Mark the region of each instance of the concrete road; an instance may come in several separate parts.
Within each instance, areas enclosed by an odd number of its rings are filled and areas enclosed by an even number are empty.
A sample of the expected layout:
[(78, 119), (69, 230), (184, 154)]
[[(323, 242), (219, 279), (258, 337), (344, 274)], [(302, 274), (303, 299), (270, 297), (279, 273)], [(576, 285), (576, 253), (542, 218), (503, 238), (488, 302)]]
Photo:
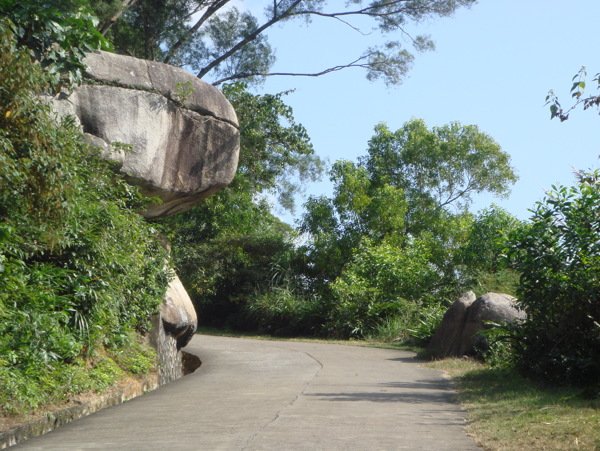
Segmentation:
[(454, 402), (451, 382), (443, 378), (439, 372), (421, 368), (409, 352), (317, 343), (264, 341), (197, 335), (185, 350), (199, 356), (204, 363), (196, 373), (121, 405), (108, 408), (14, 447), (20, 450), (321, 450), (475, 450), (479, 449), (464, 432), (465, 412)]

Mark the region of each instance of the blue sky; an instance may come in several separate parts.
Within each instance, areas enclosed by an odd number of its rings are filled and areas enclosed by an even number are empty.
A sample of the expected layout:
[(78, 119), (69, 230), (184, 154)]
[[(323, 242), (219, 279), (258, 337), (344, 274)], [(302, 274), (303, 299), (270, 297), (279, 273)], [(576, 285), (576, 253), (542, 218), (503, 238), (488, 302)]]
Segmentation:
[[(397, 87), (388, 88), (381, 82), (368, 82), (362, 69), (351, 69), (317, 78), (291, 77), (271, 77), (259, 91), (269, 93), (295, 89), (284, 101), (293, 108), (296, 119), (306, 127), (318, 154), (332, 162), (342, 158), (352, 160), (366, 153), (367, 144), (377, 123), (385, 122), (394, 130), (413, 117), (424, 119), (430, 127), (455, 121), (475, 125), (494, 138), (510, 156), (520, 178), (508, 199), (479, 196), (471, 210), (476, 211), (494, 202), (522, 219), (530, 217), (529, 210), (554, 183), (569, 185), (573, 182), (572, 167), (583, 169), (598, 167), (600, 119), (595, 111), (576, 111), (566, 123), (550, 120), (544, 101), (549, 89), (554, 89), (564, 104), (570, 104), (569, 90), (572, 77), (582, 65), (588, 66), (588, 83), (600, 69), (598, 19), (600, 15), (600, 0), (481, 0), (471, 8), (458, 11), (453, 17), (435, 20), (409, 27), (412, 34), (430, 34), (436, 43), (436, 51), (416, 55), (414, 65), (404, 83)], [(301, 23), (289, 23), (269, 33), (270, 41), (277, 51), (277, 62), (273, 70), (307, 72), (350, 61), (359, 55), (368, 46), (384, 40), (377, 34), (365, 37), (334, 21), (319, 18), (308, 26)], [(326, 181), (308, 186), (307, 194), (331, 194), (331, 185)], [(294, 219), (288, 215), (284, 218), (291, 223)]]

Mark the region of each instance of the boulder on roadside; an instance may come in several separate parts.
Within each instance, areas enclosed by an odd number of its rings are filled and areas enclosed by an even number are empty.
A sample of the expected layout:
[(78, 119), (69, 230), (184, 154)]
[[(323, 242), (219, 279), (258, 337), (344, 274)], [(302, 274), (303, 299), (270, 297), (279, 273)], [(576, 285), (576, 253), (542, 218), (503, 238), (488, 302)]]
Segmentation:
[(501, 323), (512, 323), (525, 319), (525, 313), (517, 308), (515, 298), (506, 294), (494, 293), (487, 293), (474, 300), (474, 293), (470, 292), (463, 295), (449, 308), (434, 335), (427, 349), (435, 357), (459, 357), (467, 355), (477, 356), (487, 345), (486, 337), (480, 333), (489, 328), (486, 322)]
[(191, 299), (185, 289), (178, 276), (176, 274), (169, 284), (165, 298), (160, 307), (160, 311), (161, 317), (165, 331), (176, 338), (178, 349), (186, 346), (193, 336), (197, 328), (197, 315)]
[(458, 355), (466, 311), (472, 304), (476, 300), (476, 296), (473, 291), (468, 291), (459, 297), (448, 309), (444, 315), (442, 321), (436, 330), (428, 346), (428, 350), (433, 352), (438, 357), (445, 357)]

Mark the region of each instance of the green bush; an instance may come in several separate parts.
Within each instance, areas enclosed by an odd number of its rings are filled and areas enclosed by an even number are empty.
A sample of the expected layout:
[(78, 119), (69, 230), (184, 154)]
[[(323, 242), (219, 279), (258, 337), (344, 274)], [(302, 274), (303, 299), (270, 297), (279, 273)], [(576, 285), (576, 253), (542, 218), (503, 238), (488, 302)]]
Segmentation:
[(491, 292), (508, 294), (516, 298), (519, 286), (521, 274), (517, 271), (511, 268), (506, 268), (491, 272), (483, 271), (476, 271), (471, 273), (472, 277), (470, 282), (468, 285), (468, 289), (473, 291), (478, 296)]
[(226, 327), (251, 331), (256, 325), (246, 313), (245, 308), (249, 300), (279, 284), (278, 280), (288, 267), (292, 252), (294, 235), (291, 228), (273, 216), (265, 202), (255, 202), (251, 192), (227, 188), (207, 199), (192, 209), (161, 220), (160, 223), (173, 248), (173, 260), (178, 274), (192, 299), (201, 322), (203, 326)]
[(544, 200), (538, 204), (531, 219), (531, 227), (512, 236), (510, 253), (514, 267), (522, 273), (519, 297), (520, 306), (527, 312), (527, 319), (522, 328), (520, 339), (515, 342), (521, 368), (528, 373), (548, 381), (584, 384), (597, 382), (600, 377), (600, 172), (580, 173), (578, 183), (573, 187), (554, 187)]
[(263, 332), (276, 336), (312, 336), (319, 335), (323, 320), (323, 315), (320, 304), (316, 298), (303, 297), (295, 293), (288, 287), (275, 287), (257, 295), (249, 300), (245, 308), (245, 316), (249, 322), (256, 325), (259, 332)]
[(325, 329), (329, 335), (339, 338), (355, 337), (360, 338), (371, 335), (385, 319), (403, 315), (416, 309), (422, 296), (432, 290), (432, 286), (439, 280), (439, 276), (428, 261), (429, 251), (424, 244), (416, 240), (405, 247), (401, 248), (386, 242), (376, 245), (366, 240), (342, 274), (331, 286), (334, 298), (330, 305)]
[(425, 346), (428, 344), (442, 320), (444, 315), (448, 309), (448, 305), (443, 303), (434, 303), (420, 308), (413, 323), (408, 331), (412, 339), (416, 341), (418, 345)]
[(417, 306), (408, 304), (406, 308), (399, 312), (394, 316), (384, 318), (378, 322), (372, 331), (367, 337), (367, 339), (385, 342), (391, 342), (397, 340), (401, 340), (403, 341), (409, 338), (409, 329), (414, 320), (417, 313)]
[[(74, 390), (103, 387), (123, 372), (110, 355), (132, 345), (134, 333), (148, 330), (150, 316), (156, 312), (165, 292), (169, 276), (165, 268), (166, 256), (155, 233), (135, 211), (145, 205), (138, 191), (128, 185), (99, 157), (98, 150), (85, 144), (81, 134), (70, 119), (59, 121), (37, 95), (47, 84), (45, 74), (31, 62), (29, 51), (18, 46), (4, 21), (0, 26), (0, 391), (0, 410), (10, 413), (26, 411), (50, 400), (64, 397)], [(147, 363), (140, 366), (147, 368), (153, 365), (153, 357), (145, 352)], [(88, 383), (71, 383), (73, 379), (84, 380), (84, 373), (89, 373)]]

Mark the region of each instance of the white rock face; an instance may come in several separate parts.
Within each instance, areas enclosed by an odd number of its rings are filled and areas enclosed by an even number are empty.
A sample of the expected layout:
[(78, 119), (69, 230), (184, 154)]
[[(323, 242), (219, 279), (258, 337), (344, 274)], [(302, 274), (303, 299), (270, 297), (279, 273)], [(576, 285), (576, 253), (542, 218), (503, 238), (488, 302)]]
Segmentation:
[[(94, 82), (79, 87), (69, 94), (61, 93), (52, 103), (59, 114), (71, 114), (78, 118), (84, 132), (88, 134), (91, 142), (102, 147), (107, 158), (117, 162), (129, 182), (140, 187), (144, 196), (161, 198), (162, 204), (152, 206), (141, 214), (148, 218), (162, 217), (188, 209), (231, 182), (237, 168), (239, 149), (239, 133), (237, 119), (234, 110), (219, 90), (181, 69), (164, 64), (103, 52), (88, 54), (85, 61), (88, 75)], [(132, 147), (130, 151), (124, 151), (114, 144), (125, 144)]]

